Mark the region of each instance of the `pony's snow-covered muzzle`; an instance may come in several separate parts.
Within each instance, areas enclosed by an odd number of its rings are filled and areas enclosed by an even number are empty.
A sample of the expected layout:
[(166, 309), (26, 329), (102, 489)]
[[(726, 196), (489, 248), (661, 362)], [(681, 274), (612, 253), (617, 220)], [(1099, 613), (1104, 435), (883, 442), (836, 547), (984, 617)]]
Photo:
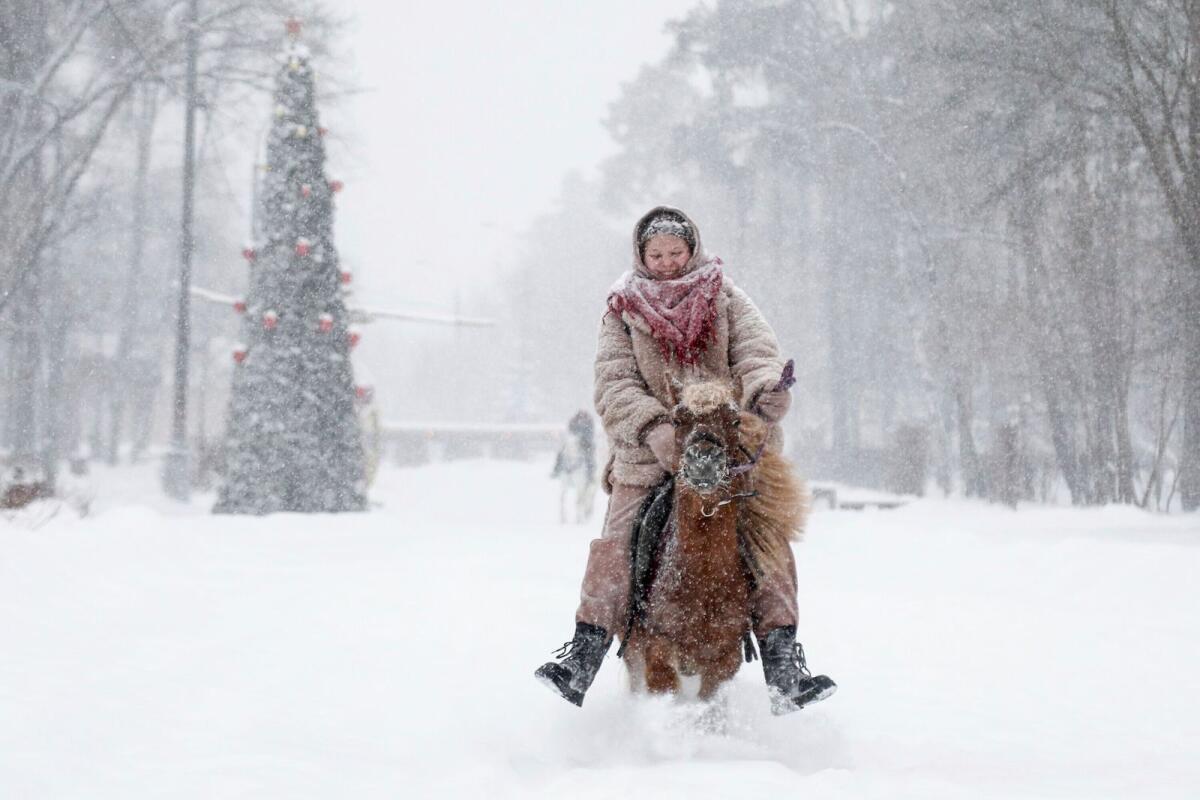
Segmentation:
[(679, 476), (688, 487), (699, 493), (704, 494), (714, 491), (729, 479), (729, 460), (724, 446), (712, 435), (697, 431), (686, 441), (680, 460)]

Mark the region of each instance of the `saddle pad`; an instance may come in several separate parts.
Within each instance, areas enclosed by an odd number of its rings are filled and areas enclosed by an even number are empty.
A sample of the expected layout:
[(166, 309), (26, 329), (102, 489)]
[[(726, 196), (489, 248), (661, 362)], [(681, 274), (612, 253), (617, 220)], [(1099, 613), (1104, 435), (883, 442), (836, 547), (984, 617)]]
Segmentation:
[(631, 568), (629, 616), (626, 632), (630, 629), (635, 621), (644, 619), (648, 609), (649, 593), (656, 569), (658, 550), (672, 513), (674, 502), (674, 478), (668, 475), (648, 493), (634, 521), (630, 548)]

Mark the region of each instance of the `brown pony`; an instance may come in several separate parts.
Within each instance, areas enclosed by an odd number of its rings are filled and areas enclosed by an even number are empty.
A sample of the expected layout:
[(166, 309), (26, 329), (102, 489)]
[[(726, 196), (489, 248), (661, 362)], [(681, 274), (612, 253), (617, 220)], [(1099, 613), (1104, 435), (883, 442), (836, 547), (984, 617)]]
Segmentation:
[(674, 493), (674, 528), (665, 535), (644, 615), (633, 620), (622, 650), (635, 687), (658, 693), (678, 692), (681, 676), (699, 676), (699, 698), (708, 699), (738, 671), (743, 657), (742, 643), (749, 630), (751, 585), (762, 559), (777, 558), (802, 529), (805, 511), (805, 489), (782, 457), (763, 451), (769, 431), (758, 416), (740, 411), (737, 388), (722, 382), (705, 382), (684, 386), (672, 414), (679, 457)]

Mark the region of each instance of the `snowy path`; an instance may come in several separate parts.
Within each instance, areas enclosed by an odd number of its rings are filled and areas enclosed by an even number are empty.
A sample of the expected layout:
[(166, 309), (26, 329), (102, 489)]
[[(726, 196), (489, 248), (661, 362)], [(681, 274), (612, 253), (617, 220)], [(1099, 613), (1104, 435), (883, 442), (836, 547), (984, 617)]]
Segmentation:
[(204, 798), (646, 797), (965, 798), (1200, 797), (1200, 525), (1194, 517), (1157, 518), (1127, 509), (1006, 511), (979, 505), (927, 502), (893, 512), (817, 512), (808, 541), (800, 547), (802, 637), (814, 667), (835, 677), (842, 689), (831, 701), (784, 719), (769, 716), (757, 664), (743, 670), (729, 692), (729, 729), (722, 735), (698, 731), (687, 708), (627, 696), (620, 663), (610, 657), (582, 711), (554, 698), (531, 679), (531, 672), (568, 633), (591, 527), (558, 527), (548, 464), (475, 462), (384, 473), (374, 494), (382, 509), (356, 517), (233, 519), (119, 503), (79, 522), (62, 515), (35, 531), (0, 519), (0, 798)]

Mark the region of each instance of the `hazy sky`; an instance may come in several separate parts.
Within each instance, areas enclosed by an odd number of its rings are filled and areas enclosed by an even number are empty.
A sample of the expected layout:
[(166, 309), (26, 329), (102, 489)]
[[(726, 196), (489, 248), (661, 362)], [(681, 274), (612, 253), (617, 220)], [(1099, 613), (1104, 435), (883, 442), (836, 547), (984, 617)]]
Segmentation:
[(370, 90), (326, 115), (328, 125), (349, 127), (331, 149), (332, 167), (347, 179), (347, 191), (339, 198), (336, 237), (343, 256), (358, 272), (359, 303), (375, 305), (446, 307), (455, 287), (484, 281), (508, 256), (521, 229), (555, 201), (563, 176), (571, 169), (588, 170), (616, 149), (600, 124), (608, 105), (643, 63), (659, 60), (671, 45), (663, 24), (698, 4), (696, 0), (522, 0), (396, 4), (387, 0), (351, 0), (343, 5), (356, 19), (347, 36), (359, 84)]

